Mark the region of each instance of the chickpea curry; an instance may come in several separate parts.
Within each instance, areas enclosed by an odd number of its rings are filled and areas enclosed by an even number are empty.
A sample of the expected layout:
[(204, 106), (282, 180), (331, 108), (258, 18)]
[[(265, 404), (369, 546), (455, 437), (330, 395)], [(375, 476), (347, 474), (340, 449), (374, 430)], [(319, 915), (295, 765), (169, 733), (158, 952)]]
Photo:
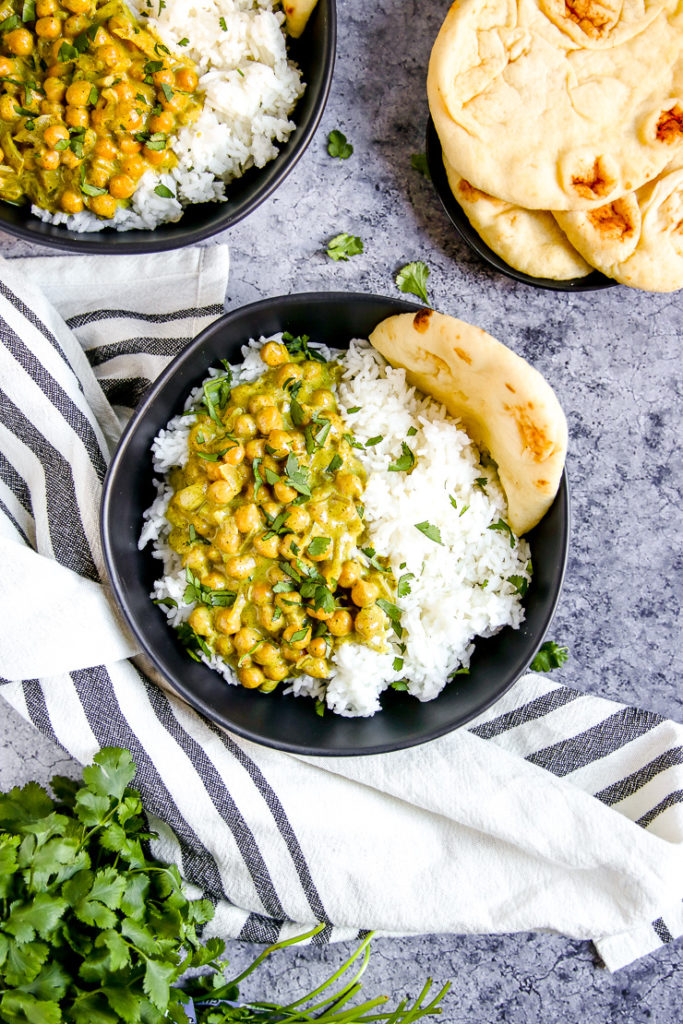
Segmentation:
[(323, 680), (331, 675), (330, 658), (339, 644), (352, 640), (385, 651), (387, 630), (393, 617), (396, 586), (392, 573), (371, 548), (360, 548), (364, 531), (362, 497), (366, 475), (354, 452), (354, 439), (338, 413), (335, 392), (341, 373), (340, 364), (328, 363), (307, 346), (307, 339), (283, 335), (283, 343), (269, 340), (260, 351), (267, 370), (257, 380), (232, 387), (230, 372), (205, 383), (203, 401), (189, 435), (189, 456), (185, 466), (170, 471), (172, 494), (166, 514), (172, 527), (168, 543), (181, 557), (187, 580), (184, 601), (195, 605), (179, 636), (193, 656), (214, 654), (228, 662), (244, 687), (270, 693), (284, 679), (303, 674)]
[[(194, 63), (173, 53), (149, 30), (140, 25), (122, 0), (5, 0), (0, 2), (0, 198), (18, 205), (28, 200), (51, 213), (77, 214), (87, 208), (100, 218), (112, 218), (120, 205), (127, 205), (144, 173), (151, 168), (158, 172), (170, 171), (177, 162), (170, 145), (174, 132), (197, 117), (203, 104), (197, 92), (198, 78)], [(161, 183), (154, 189), (161, 197), (173, 197), (173, 192)]]

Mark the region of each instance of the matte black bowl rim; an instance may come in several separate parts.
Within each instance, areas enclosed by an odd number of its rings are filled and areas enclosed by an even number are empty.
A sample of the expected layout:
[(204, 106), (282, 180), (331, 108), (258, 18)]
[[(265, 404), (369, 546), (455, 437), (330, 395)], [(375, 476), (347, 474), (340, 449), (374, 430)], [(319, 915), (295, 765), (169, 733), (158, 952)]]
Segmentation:
[(427, 124), (426, 137), (426, 155), (432, 183), (446, 214), (460, 236), (479, 257), (495, 270), (514, 280), (545, 290), (572, 292), (596, 291), (617, 286), (618, 282), (595, 270), (584, 277), (562, 280), (534, 277), (512, 267), (508, 264), (486, 244), (469, 222), (465, 213), (451, 190), (443, 161), (441, 144), (433, 121), (430, 116)]
[(283, 308), (339, 301), (350, 302), (359, 301), (392, 303), (397, 312), (415, 312), (425, 307), (404, 300), (364, 293), (336, 292), (310, 292), (267, 298), (237, 308), (220, 317), (206, 328), (176, 356), (159, 376), (125, 428), (110, 462), (104, 481), (100, 515), (100, 528), (104, 559), (115, 599), (129, 628), (156, 669), (167, 681), (172, 691), (209, 720), (252, 742), (288, 752), (311, 756), (363, 756), (395, 751), (433, 740), (445, 735), (481, 714), (498, 701), (527, 670), (541, 644), (556, 610), (566, 575), (570, 529), (570, 499), (568, 478), (565, 469), (558, 494), (564, 491), (565, 499), (561, 529), (564, 540), (557, 584), (538, 632), (534, 648), (519, 671), (508, 683), (489, 698), (478, 704), (476, 711), (454, 724), (450, 723), (430, 730), (417, 741), (381, 743), (363, 748), (329, 749), (311, 744), (280, 742), (265, 739), (258, 733), (236, 725), (200, 698), (178, 678), (171, 680), (147, 641), (144, 630), (121, 590), (120, 581), (109, 530), (112, 483), (124, 458), (128, 443), (135, 431), (138, 421), (156, 401), (158, 394), (167, 382), (202, 344), (204, 337), (214, 332), (217, 327), (226, 327), (250, 313), (264, 312), (275, 304)]
[[(310, 143), (322, 117), (330, 91), (335, 63), (337, 30), (336, 0), (325, 0), (324, 15), (326, 19), (325, 44), (320, 60), (323, 71), (318, 93), (305, 127), (300, 134), (295, 130), (287, 143), (281, 145), (277, 156), (261, 170), (267, 173), (272, 163), (280, 165), (263, 184), (254, 183), (253, 194), (236, 215), (231, 209), (230, 198), (219, 204), (196, 204), (220, 210), (218, 214), (209, 216), (209, 221), (202, 226), (182, 225), (186, 214), (177, 222), (166, 225), (174, 234), (166, 235), (156, 229), (132, 229), (120, 232), (105, 228), (103, 232), (80, 233), (41, 221), (26, 208), (16, 211), (17, 219), (7, 219), (1, 215), (5, 211), (11, 217), (15, 211), (0, 203), (0, 230), (35, 244), (72, 252), (123, 255), (167, 251), (193, 244), (225, 230), (240, 222), (269, 197), (294, 168)], [(312, 16), (324, 17), (315, 9)], [(193, 208), (191, 203), (186, 210)]]

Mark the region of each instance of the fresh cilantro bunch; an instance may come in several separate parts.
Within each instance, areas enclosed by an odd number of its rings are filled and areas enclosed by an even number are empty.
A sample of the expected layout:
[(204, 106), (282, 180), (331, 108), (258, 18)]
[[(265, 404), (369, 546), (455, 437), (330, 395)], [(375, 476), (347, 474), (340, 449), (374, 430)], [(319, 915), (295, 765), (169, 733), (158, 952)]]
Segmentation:
[[(440, 1011), (437, 1007), (449, 987), (448, 983), (429, 1003), (430, 979), (412, 1005), (403, 1000), (396, 1009), (374, 1012), (388, 1001), (381, 995), (349, 1008), (348, 1003), (361, 990), (360, 978), (368, 962), (370, 935), (337, 971), (310, 992), (286, 1005), (263, 1002), (238, 1002), (240, 982), (260, 966), (272, 951), (309, 939), (326, 927), (322, 923), (309, 933), (268, 946), (240, 976), (225, 982), (224, 942), (214, 937), (202, 945), (196, 930), (214, 915), (209, 900), (188, 900), (178, 870), (149, 858), (142, 845), (149, 837), (139, 794), (128, 786), (136, 770), (129, 751), (104, 747), (83, 772), (83, 786), (61, 776), (51, 781), (54, 798), (34, 782), (0, 795), (0, 1019), (8, 1024), (110, 1024), (228, 1024), (232, 1021), (300, 1024), (314, 1019), (320, 1024), (407, 1024)], [(180, 986), (181, 977), (190, 968), (208, 968)]]
[(115, 1024), (119, 1022), (153, 1024), (166, 1018), (183, 1022), (187, 1019), (178, 1005), (183, 993), (173, 986), (186, 969), (211, 963), (223, 950), (223, 943), (213, 939), (202, 948), (196, 929), (214, 915), (209, 900), (189, 901), (184, 894), (176, 865), (166, 866), (149, 859), (141, 843), (150, 837), (137, 791), (127, 788), (136, 770), (129, 752), (105, 747), (83, 771), (83, 786), (60, 776), (51, 781), (56, 800), (34, 782), (0, 796), (0, 1018), (12, 1024), (60, 1024)]

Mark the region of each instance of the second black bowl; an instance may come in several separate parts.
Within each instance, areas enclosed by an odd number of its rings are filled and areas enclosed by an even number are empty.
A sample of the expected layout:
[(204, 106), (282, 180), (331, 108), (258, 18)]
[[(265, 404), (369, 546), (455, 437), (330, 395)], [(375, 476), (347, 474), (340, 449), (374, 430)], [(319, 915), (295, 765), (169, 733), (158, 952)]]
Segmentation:
[(259, 206), (291, 171), (311, 141), (324, 109), (332, 80), (336, 45), (336, 0), (319, 0), (301, 37), (296, 40), (287, 39), (288, 54), (301, 68), (306, 89), (291, 116), (297, 127), (286, 143), (281, 145), (277, 157), (262, 168), (251, 168), (241, 177), (227, 185), (227, 202), (189, 205), (178, 222), (162, 224), (153, 230), (131, 230), (119, 232), (109, 227), (97, 232), (74, 232), (61, 225), (45, 223), (32, 214), (29, 206), (16, 207), (0, 202), (0, 229), (31, 242), (73, 252), (124, 254), (163, 251), (193, 244), (233, 226)]
[(192, 706), (219, 725), (253, 741), (289, 751), (313, 755), (352, 755), (378, 753), (410, 746), (441, 736), (471, 719), (498, 699), (524, 672), (542, 642), (558, 600), (565, 570), (569, 531), (569, 502), (566, 476), (550, 511), (528, 536), (535, 574), (524, 602), (526, 618), (520, 629), (505, 628), (493, 637), (477, 641), (469, 675), (457, 676), (435, 700), (424, 703), (391, 689), (382, 696), (383, 711), (368, 719), (338, 717), (330, 712), (319, 718), (312, 700), (276, 692), (266, 695), (229, 684), (203, 664), (191, 660), (149, 595), (160, 568), (149, 547), (139, 552), (137, 545), (143, 522), (143, 513), (154, 497), (151, 444), (158, 431), (181, 410), (188, 394), (220, 359), (241, 360), (240, 347), (250, 339), (287, 330), (338, 347), (347, 347), (351, 338), (366, 338), (380, 320), (397, 313), (417, 311), (421, 307), (402, 300), (352, 293), (311, 293), (267, 299), (239, 309), (216, 321), (193, 341), (162, 374), (128, 426), (115, 453), (105, 483), (101, 518), (104, 553), (115, 596), (134, 635), (171, 687)]
[(616, 286), (617, 282), (607, 277), (596, 270), (584, 277), (562, 280), (534, 277), (517, 270), (508, 264), (486, 244), (470, 223), (465, 213), (453, 194), (443, 161), (441, 144), (432, 119), (428, 121), (426, 136), (426, 152), (427, 162), (432, 182), (446, 214), (461, 237), (482, 260), (494, 269), (513, 279), (542, 289), (575, 292), (598, 290)]

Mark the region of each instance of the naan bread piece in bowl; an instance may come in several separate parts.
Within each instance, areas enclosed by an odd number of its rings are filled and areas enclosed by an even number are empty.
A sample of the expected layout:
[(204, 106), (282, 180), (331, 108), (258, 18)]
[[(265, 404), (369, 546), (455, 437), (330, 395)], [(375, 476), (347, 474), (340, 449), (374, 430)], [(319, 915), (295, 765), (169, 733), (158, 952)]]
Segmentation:
[(283, 9), (285, 13), (287, 33), (293, 38), (299, 38), (302, 34), (310, 16), (317, 3), (317, 0), (284, 0), (283, 5)]
[(581, 45), (572, 37), (585, 21), (567, 8), (560, 29), (556, 23), (561, 13), (553, 7), (553, 21), (535, 0), (459, 0), (450, 9), (432, 49), (427, 82), (430, 108), (445, 154), (452, 167), (476, 188), (525, 208), (547, 210), (590, 209), (607, 203), (653, 179), (683, 146), (683, 97), (677, 92), (676, 71), (683, 44), (683, 1), (670, 0), (659, 9), (647, 6), (640, 21), (626, 15), (634, 9), (628, 5), (607, 22), (613, 27), (601, 36), (596, 26), (603, 23), (596, 4), (585, 5), (593, 13), (595, 37), (582, 28), (585, 39)]
[(527, 362), (481, 329), (450, 316), (425, 309), (415, 313), (398, 314), (385, 319), (369, 335), (370, 342), (391, 364), (406, 369), (408, 382), (437, 399), (454, 416), (460, 419), (467, 432), (477, 445), (486, 449), (496, 463), (508, 504), (508, 520), (514, 532), (521, 536), (538, 524), (552, 504), (560, 484), (567, 450), (567, 423), (559, 402), (548, 382)]
[(478, 190), (454, 170), (444, 157), (444, 163), (453, 195), (463, 210), (469, 222), (485, 243), (511, 267), (531, 276), (559, 280), (568, 280), (587, 276), (593, 269), (572, 246), (552, 214), (547, 211), (525, 209)]
[(615, 202), (588, 212), (556, 212), (556, 219), (578, 250), (599, 270), (623, 284), (643, 290), (669, 292), (683, 288), (683, 160), (676, 166), (669, 167), (653, 181)]

